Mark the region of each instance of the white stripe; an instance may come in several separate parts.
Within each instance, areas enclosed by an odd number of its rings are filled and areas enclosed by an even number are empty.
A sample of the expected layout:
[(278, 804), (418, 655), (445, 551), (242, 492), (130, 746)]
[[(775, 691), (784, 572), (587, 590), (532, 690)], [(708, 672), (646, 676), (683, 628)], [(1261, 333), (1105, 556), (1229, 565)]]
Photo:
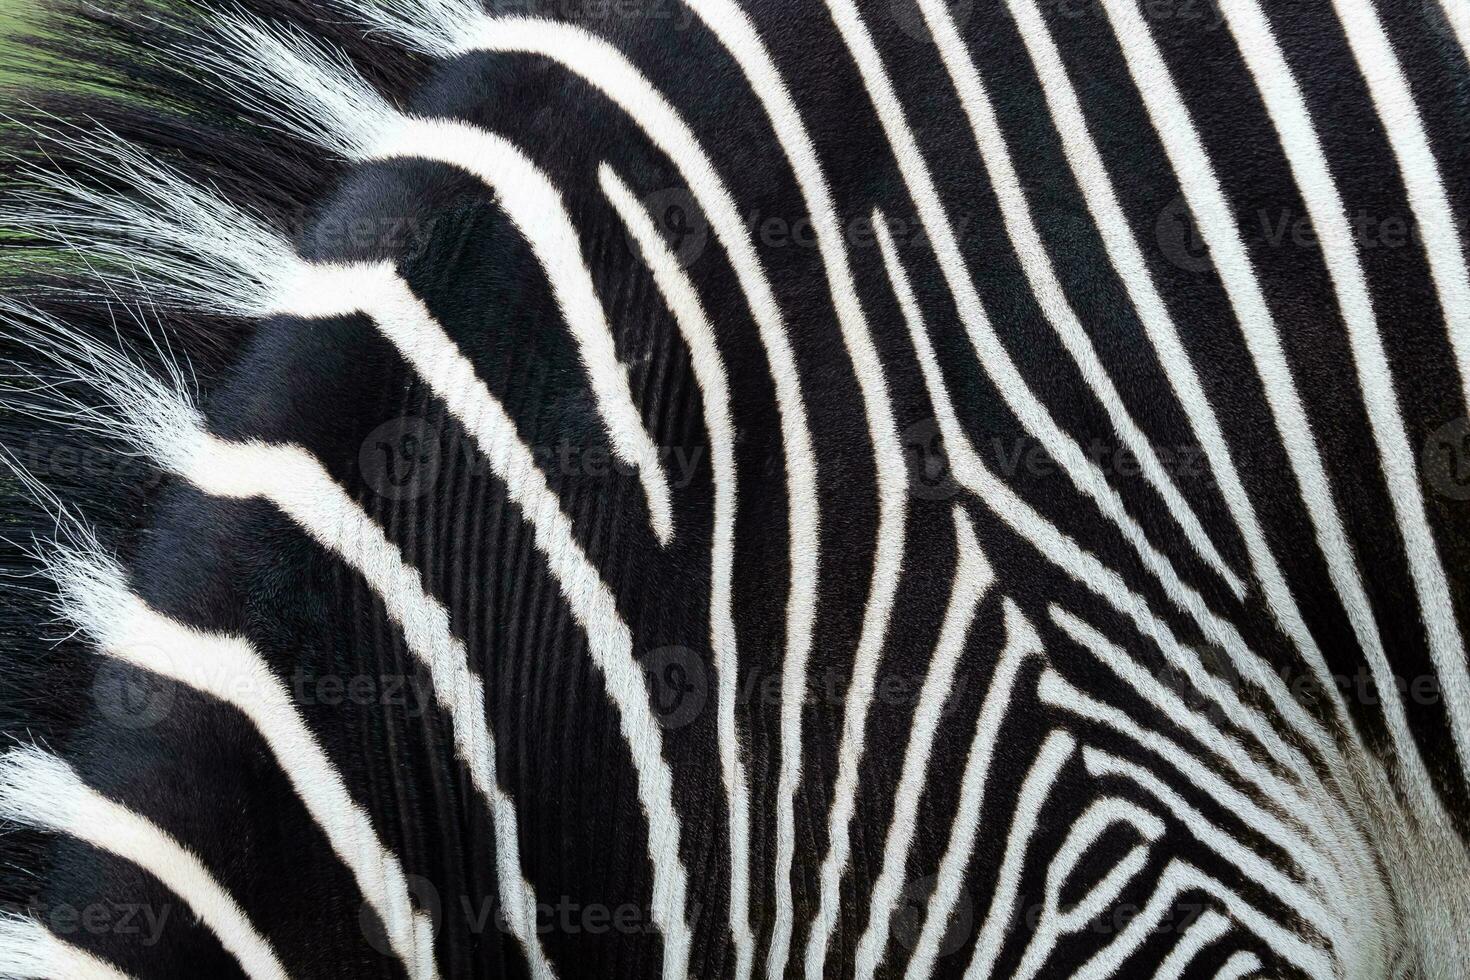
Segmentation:
[[(1246, 785), (1256, 787), (1274, 806), (1282, 808), (1307, 837), (1279, 824), (1248, 804), (1247, 797), (1232, 791), (1229, 799), (1237, 800), (1243, 812), (1265, 822), (1261, 830), (1273, 839), (1293, 841), (1302, 851), (1301, 857), (1325, 857), (1338, 843), (1322, 812), (1292, 787), (1199, 712), (1190, 708), (1176, 692), (1157, 680), (1149, 670), (1083, 620), (1055, 605), (1049, 608), (1050, 617), (1073, 641), (1091, 653), (1101, 664), (1112, 670), (1128, 689), (1160, 711), (1167, 719), (1227, 764)], [(1166, 739), (1138, 728), (1126, 714), (1092, 700), (1056, 675), (1043, 680), (1042, 689), (1058, 694), (1057, 704), (1109, 725), (1154, 749), (1197, 783), (1214, 776), (1196, 753), (1185, 752)], [(1322, 883), (1333, 881), (1331, 866), (1314, 862), (1304, 864)]]
[[(1318, 689), (1328, 697), (1343, 728), (1361, 746), (1360, 734), (1340, 689), (1308, 628), (1260, 526), (1213, 411), (1166, 308), (1153, 283), (1141, 251), (1120, 206), (1106, 168), (1090, 133), (1060, 56), (1034, 0), (1009, 0), (1009, 5), (1036, 69), (1070, 166), (1101, 233), (1109, 258), (1120, 276), (1149, 335), (1165, 371), (1214, 472), (1224, 500), (1241, 533), (1266, 602), (1283, 629), (1291, 637), (1316, 680)], [(1362, 878), (1377, 884), (1373, 868), (1363, 865)], [(1347, 794), (1356, 793), (1350, 781), (1339, 781)], [(1360, 857), (1356, 847), (1343, 850), (1351, 860)]]
[[(1096, 777), (1110, 776), (1129, 779), (1164, 805), (1191, 836), (1240, 870), (1244, 880), (1254, 881), (1279, 899), (1284, 906), (1308, 920), (1333, 943), (1334, 949), (1347, 953), (1351, 948), (1342, 919), (1330, 913), (1318, 899), (1280, 870), (1216, 826), (1197, 809), (1191, 806), (1160, 779), (1144, 768), (1098, 750), (1085, 753), (1085, 763), (1089, 772)], [(1290, 853), (1290, 843), (1275, 837), (1267, 839)], [(1383, 969), (1382, 963), (1374, 970), (1364, 970), (1358, 975), (1370, 975)], [(1235, 812), (1228, 801), (1216, 798), (1215, 802)]]
[(1245, 585), (1222, 558), (1208, 534), (1158, 458), (1148, 438), (1128, 412), (1093, 343), (1071, 307), (1036, 226), (1012, 158), (980, 74), (956, 28), (947, 5), (941, 0), (919, 0), (919, 5), (968, 120), (987, 175), (1001, 209), (1004, 225), (1038, 304), (1079, 369), (1087, 386), (1101, 403), (1124, 444), (1137, 458), (1144, 478), (1156, 489), (1198, 556), (1222, 578), (1238, 598), (1245, 598)]
[[(1195, 653), (1178, 642), (1170, 628), (1150, 610), (1145, 600), (1129, 588), (1122, 578), (1033, 510), (1003, 482), (988, 471), (960, 429), (931, 344), (901, 266), (894, 259), (886, 263), (910, 332), (956, 481), (979, 496), (992, 511), (1052, 562), (1134, 623), (1142, 634), (1153, 639), (1172, 663), (1182, 666), (1197, 689), (1213, 698), (1238, 725), (1245, 711), (1235, 693), (1206, 675)], [(1324, 805), (1326, 822), (1343, 839), (1357, 842), (1349, 851), (1366, 848), (1361, 831), (1346, 821), (1318, 781), (1312, 787)], [(1244, 727), (1269, 739), (1273, 734), (1248, 716)], [(874, 216), (880, 246), (889, 238), (881, 215)], [(1278, 742), (1262, 741), (1269, 748), (1289, 757)], [(1315, 773), (1303, 762), (1299, 770), (1314, 778)], [(892, 256), (891, 244), (883, 247), (884, 256)]]
[[(241, 284), (225, 300), (231, 310), (249, 315), (327, 316), (366, 312), (425, 378), (472, 433), (536, 532), (536, 540), (590, 641), (589, 648), (619, 709), (650, 823), (649, 851), (655, 874), (652, 916), (666, 937), (665, 973), (683, 977), (688, 956), (684, 872), (678, 856), (678, 823), (672, 807), (671, 782), (641, 671), (631, 657), (631, 641), (610, 594), (575, 542), (569, 523), (508, 417), (389, 263), (339, 267), (307, 264), (278, 236), (221, 200), (197, 189), (172, 211), (169, 191), (182, 180), (164, 170), (156, 174), (134, 165), (162, 207), (147, 226), (156, 232), (137, 249), (143, 269), (168, 284), (168, 245), (195, 257), (204, 271), (184, 280), (187, 298), (216, 282)], [(89, 357), (75, 370), (104, 389), (121, 388), (128, 412), (110, 424), (164, 464), (212, 494), (268, 497), (321, 542), (358, 568), (383, 597), (413, 650), (433, 674), (437, 695), (454, 720), (456, 745), (495, 820), (501, 896), (511, 926), (537, 978), (554, 975), (534, 931), (535, 898), (521, 872), (515, 811), (495, 780), (493, 742), (485, 716), (483, 684), (468, 669), (466, 651), (450, 630), (447, 611), (424, 591), (418, 576), (378, 528), (307, 453), (293, 447), (224, 443), (202, 432), (202, 418), (175, 392), (139, 382), (133, 364), (94, 363)], [(383, 140), (385, 119), (398, 118), (359, 78), (355, 82), (275, 41), (276, 47), (261, 52), (262, 68), (304, 75), (294, 112), (322, 111), (314, 123), (340, 141), (345, 152)], [(131, 214), (104, 200), (81, 202), (102, 223), (114, 212), (127, 221)], [(196, 232), (201, 214), (226, 231), (226, 238)], [(432, 139), (435, 124), (419, 120), (420, 134)], [(268, 83), (268, 79), (240, 78), (246, 87)]]
[(9, 914), (0, 914), (0, 978), (7, 980), (133, 980), (128, 975), (84, 950), (57, 937), (40, 923), (32, 919)]
[(624, 462), (637, 467), (650, 511), (651, 524), (661, 545), (670, 544), (674, 535), (671, 490), (656, 447), (631, 396), (627, 374), (617, 357), (612, 333), (583, 255), (579, 235), (556, 188), (546, 174), (505, 138), (474, 126), (446, 121), (406, 119), (386, 129), (367, 160), (417, 156), (466, 170), (496, 191), (496, 202), (525, 238), (540, 263), (578, 347), (615, 455)]
[[(1470, 767), (1470, 676), (1466, 672), (1462, 644), (1438, 550), (1427, 521), (1415, 458), (1408, 442), (1392, 376), (1345, 209), (1300, 90), (1256, 0), (1221, 0), (1221, 9), (1261, 93), (1304, 200), (1334, 286), (1350, 340), (1360, 388), (1412, 575), (1435, 661), (1448, 696), (1462, 765)], [(1413, 804), (1422, 812), (1438, 814), (1441, 808), (1405, 716), (1402, 694), (1380, 641), (1364, 649), (1383, 708), (1385, 719)]]
[(1231, 929), (1230, 920), (1213, 910), (1205, 910), (1190, 926), (1155, 972), (1154, 980), (1178, 980), (1203, 949), (1224, 937)]
[[(1177, 603), (1197, 617), (1211, 621), (1210, 636), (1220, 634), (1220, 624), (1204, 609), (1199, 594), (1183, 585), (1175, 569), (1149, 542), (1141, 526), (1127, 512), (1119, 496), (1074, 440), (1063, 432), (1026, 383), (988, 319), (927, 164), (919, 150), (877, 49), (852, 0), (825, 0), (856, 63), (893, 150), (905, 183), (917, 206), (921, 221), (975, 352), (1008, 407), (1060, 465), (1080, 491), (1092, 498)], [(1280, 702), (1284, 711), (1293, 711), (1289, 691), (1273, 691), (1273, 703)], [(1253, 668), (1269, 691), (1272, 678), (1259, 664)], [(1311, 725), (1311, 719), (1296, 705), (1295, 714)], [(1221, 635), (1220, 639), (1229, 650), (1231, 642)]]
[[(1104, 797), (1094, 801), (1075, 821), (1048, 867), (1041, 910), (1031, 939), (1011, 980), (1029, 980), (1037, 974), (1055, 948), (1060, 937), (1081, 931), (1113, 904), (1147, 864), (1150, 845), (1161, 838), (1165, 829), (1161, 820), (1134, 804), (1114, 797)], [(1065, 912), (1061, 911), (1061, 893), (1084, 855), (1107, 829), (1117, 823), (1127, 823), (1137, 831), (1143, 842), (1124, 853), (1094, 885)]]
[[(65, 547), (45, 559), (49, 573), (57, 583), (67, 616), (87, 631), (107, 656), (187, 685), (238, 707), (262, 736), (297, 795), (355, 879), (364, 898), (383, 922), (388, 940), (411, 977), (437, 977), (432, 944), (432, 924), (425, 913), (414, 913), (401, 861), (382, 844), (367, 813), (351, 797), (340, 774), (305, 723), (282, 682), (247, 640), (197, 631), (156, 612), (128, 590), (120, 567), (100, 552), (89, 553)], [(421, 933), (431, 939), (427, 949), (417, 948)]]
[[(1209, 677), (1195, 652), (1179, 643), (1167, 625), (1152, 613), (1144, 599), (1127, 587), (1123, 579), (1030, 508), (1011, 488), (987, 469), (960, 427), (924, 323), (882, 215), (875, 212), (874, 227), (888, 274), (907, 324), (955, 478), (963, 486), (980, 497), (991, 510), (1054, 563), (1133, 621), (1143, 634), (1154, 639), (1174, 663), (1182, 667), (1200, 692), (1209, 694), (1236, 723), (1253, 735), (1274, 758), (1319, 786), (1312, 766), (1255, 713), (1242, 704), (1235, 692)], [(1235, 627), (1207, 610), (1198, 595), (1174, 579), (1161, 577), (1161, 583), (1191, 612), (1207, 635), (1222, 644), (1243, 676), (1254, 678), (1281, 706), (1284, 714), (1317, 742), (1327, 737), (1316, 722), (1302, 720), (1304, 711), (1269, 668), (1245, 647)]]
[[(654, 875), (651, 906), (653, 919), (665, 937), (664, 971), (667, 978), (685, 977), (688, 968), (689, 928), (686, 921), (687, 879), (680, 855), (680, 824), (673, 803), (671, 770), (663, 757), (662, 732), (653, 713), (644, 675), (633, 655), (631, 633), (618, 612), (615, 598), (576, 540), (570, 521), (504, 409), (478, 378), (474, 368), (389, 263), (312, 266), (280, 308), (283, 313), (310, 318), (364, 311), (471, 435), (531, 527), (536, 541), (572, 612), (587, 635), (589, 651), (618, 710), (621, 728), (638, 778), (639, 797), (649, 823), (648, 852)], [(411, 589), (415, 602), (423, 593), (415, 575), (410, 582), (397, 580), (408, 572), (377, 528), (372, 529), (395, 563), (387, 589)], [(316, 497), (302, 488), (304, 473), (289, 485), (276, 488), (295, 509), (311, 514)], [(474, 702), (478, 709), (477, 741), (490, 738), (484, 722), (483, 688), (474, 680)], [(238, 447), (235, 452), (276, 453), (278, 448)], [(463, 667), (463, 650), (455, 639), (455, 670)], [(447, 618), (433, 636), (448, 636)], [(514, 816), (508, 799), (500, 808)], [(444, 612), (435, 602), (435, 617)]]
[(1049, 797), (1062, 768), (1075, 751), (1075, 740), (1063, 731), (1053, 730), (1043, 745), (1036, 760), (1026, 776), (1013, 809), (1013, 821), (1007, 836), (1005, 851), (987, 914), (978, 935), (965, 980), (989, 980), (1012, 925), (1025, 856), (1041, 810)]
[(973, 526), (962, 507), (953, 508), (958, 559), (942, 627), (915, 709), (895, 796), (894, 810), (886, 836), (881, 871), (870, 892), (868, 922), (856, 949), (855, 976), (869, 980), (881, 964), (886, 950), (892, 916), (899, 899), (913, 839), (918, 826), (918, 807), (925, 787), (930, 757), (945, 703), (951, 695), (954, 678), (978, 605), (994, 580), (994, 573), (976, 538)]
[(1197, 372), (1184, 347), (1166, 305), (1156, 289), (1141, 250), (1117, 198), (1114, 186), (1088, 127), (1066, 69), (1035, 0), (1008, 0), (1009, 7), (1041, 82), (1050, 113), (1072, 173), (1084, 195), (1089, 210), (1099, 230), (1110, 261), (1126, 289), (1174, 393), (1209, 462), (1224, 501), (1241, 535), (1267, 605), (1301, 652), (1319, 687), (1334, 707), (1343, 727), (1356, 738), (1360, 736), (1340, 689), (1305, 622), (1262, 529)]
[(1235, 953), (1230, 958), (1214, 976), (1214, 980), (1242, 980), (1246, 977), (1263, 969), (1263, 965), (1259, 957), (1253, 952), (1241, 950)]
[[(835, 205), (810, 135), (779, 72), (746, 13), (731, 0), (686, 0), (690, 9), (708, 25), (737, 62), (768, 117), (793, 172), (811, 219), (845, 348), (853, 366), (874, 451), (879, 512), (873, 571), (846, 699), (835, 786), (828, 826), (829, 847), (821, 868), (819, 908), (809, 936), (806, 971), (809, 978), (821, 977), (827, 947), (839, 916), (838, 886), (849, 857), (851, 820), (854, 812), (868, 713), (899, 580), (904, 552), (908, 478), (882, 364), (858, 298)], [(773, 980), (785, 972), (788, 937), (779, 914), (777, 932), (768, 951), (767, 970)], [(789, 891), (789, 879), (776, 882), (778, 894)], [(746, 975), (743, 968), (736, 971), (740, 980)]]
[[(1270, 313), (1226, 199), (1193, 122), (1146, 24), (1133, 0), (1104, 0), (1104, 8), (1124, 53), (1127, 66), (1166, 151), (1228, 295), (1263, 387), (1333, 584), (1364, 651), (1381, 650), (1381, 638), (1308, 421)], [(1307, 734), (1335, 771), (1344, 771), (1336, 747), (1313, 727), (1303, 728), (1296, 719), (1295, 700), (1272, 685), (1267, 688), (1273, 704), (1293, 726)], [(1360, 852), (1355, 848), (1342, 848), (1337, 861), (1351, 864)], [(1358, 837), (1358, 830), (1337, 819), (1343, 832)], [(1366, 879), (1375, 876), (1369, 866), (1357, 873)], [(1434, 648), (1433, 624), (1429, 624)]]
[[(476, 17), (455, 34), (454, 51), (490, 50), (533, 53), (554, 60), (573, 71), (617, 103), (679, 170), (725, 248), (751, 312), (770, 363), (786, 456), (790, 564), (786, 648), (783, 664), (775, 878), (775, 931), (769, 948), (768, 965), (783, 963), (793, 921), (790, 878), (796, 848), (794, 802), (802, 771), (802, 708), (815, 613), (818, 571), (820, 513), (816, 501), (816, 460), (800, 388), (800, 379), (782, 315), (744, 221), (728, 189), (692, 131), (674, 109), (617, 48), (570, 24), (528, 19)], [(874, 597), (881, 596), (880, 581), (875, 580)], [(875, 574), (886, 565), (875, 565)]]
[[(422, 119), (400, 113), (385, 100), (340, 55), (309, 38), (244, 15), (218, 15), (210, 28), (221, 40), (181, 54), (218, 77), (237, 100), (278, 117), (278, 124), (357, 162), (403, 157), (433, 160), (465, 171), (496, 191), (496, 201), (532, 248), (577, 345), (615, 456), (637, 468), (649, 509), (651, 524), (661, 544), (668, 544), (674, 533), (670, 488), (655, 446), (632, 399), (625, 370), (617, 359), (612, 333), (583, 256), (579, 238), (561, 196), (546, 174), (507, 139), (473, 125), (444, 119)], [(212, 246), (190, 242), (193, 247), (208, 251)]]
[[(1243, 675), (1254, 679), (1289, 723), (1328, 756), (1335, 748), (1321, 724), (1306, 712), (1267, 665), (1247, 650), (1233, 625), (1212, 613), (1197, 592), (1185, 585), (1169, 561), (1151, 545), (1139, 524), (1127, 513), (1117, 495), (1076, 444), (1058, 429), (1043, 406), (1036, 400), (990, 327), (925, 161), (920, 154), (877, 51), (851, 0), (826, 0), (856, 60), (909, 187), (976, 352), (1013, 412), (1036, 434), (1039, 426), (1048, 453), (1067, 468), (1078, 488), (1094, 498), (1177, 605), (1197, 621), (1208, 636), (1228, 652)], [(1225, 703), (1237, 721), (1253, 733), (1274, 757), (1309, 779), (1314, 778), (1310, 765), (1233, 696)], [(955, 435), (943, 433), (951, 455), (965, 438), (956, 428)], [(911, 324), (919, 318), (904, 311)], [(1194, 665), (1186, 658), (1184, 666), (1192, 671)], [(882, 226), (881, 216), (875, 214), (875, 225)]]
[(490, 806), (495, 834), (500, 895), (508, 923), (525, 950), (533, 975), (541, 979), (555, 976), (535, 933), (535, 895), (521, 870), (515, 808), (497, 781), (494, 738), (488, 723), (483, 680), (470, 670), (467, 650), (451, 629), (447, 609), (424, 590), (418, 571), (406, 563), (378, 525), (332, 479), (317, 459), (296, 446), (227, 442), (200, 431), (197, 448), (181, 474), (208, 494), (238, 498), (260, 497), (270, 501), (320, 543), (357, 570), (381, 598), (390, 617), (402, 629), (408, 648), (429, 671), (437, 699), (451, 718), (456, 749), (471, 774), (471, 780)]
[[(437, 699), (451, 716), (456, 749), (490, 808), (496, 835), (500, 895), (510, 927), (522, 945), (537, 980), (555, 976), (534, 932), (535, 896), (522, 874), (514, 809), (495, 779), (493, 738), (488, 730), (482, 682), (468, 669), (468, 654), (450, 629), (447, 611), (424, 591), (417, 571), (408, 566), (380, 529), (309, 454), (295, 447), (224, 443), (206, 433), (202, 416), (190, 403), (177, 370), (166, 384), (124, 357), (39, 314), (30, 315), (58, 340), (53, 355), (64, 370), (101, 392), (118, 411), (91, 411), (87, 420), (205, 490), (219, 495), (267, 497), (325, 546), (334, 550), (363, 574), (402, 629), (411, 651), (430, 671)], [(248, 316), (269, 316), (280, 294), (295, 286), (323, 285), (284, 240), (241, 211), (120, 144), (98, 146), (103, 157), (121, 162), (155, 207), (136, 215), (125, 199), (90, 197), (75, 202), (78, 221), (98, 234), (132, 227), (150, 232), (135, 239), (132, 268), (153, 277), (145, 284), (161, 296), (178, 292), (191, 304), (212, 296), (218, 305), (205, 307)], [(337, 312), (356, 312), (351, 301), (319, 294), (313, 301)], [(386, 264), (377, 279), (398, 280)], [(180, 264), (175, 251), (194, 259)]]
[[(1465, 390), (1466, 402), (1470, 406), (1470, 276), (1452, 210), (1415, 101), (1392, 48), (1369, 0), (1334, 0), (1334, 5), (1402, 173), (1414, 219), (1422, 239)], [(1470, 669), (1438, 553), (1423, 510), (1418, 473), (1391, 395), (1384, 390), (1376, 402), (1368, 397), (1370, 420), (1384, 459), (1382, 464), (1405, 541), (1405, 548), (1418, 592), (1420, 609), (1463, 771), (1470, 778)], [(1387, 360), (1374, 344), (1366, 372), (1382, 376), (1384, 389), (1391, 383)], [(1330, 181), (1325, 162), (1312, 161), (1309, 179), (1299, 184)], [(1356, 259), (1350, 237), (1341, 247)], [(1258, 9), (1243, 30), (1254, 30)], [(1396, 741), (1409, 735), (1397, 731), (1389, 720)], [(1340, 213), (1341, 204), (1329, 182), (1336, 208)], [(1306, 143), (1321, 156), (1314, 139)], [(1302, 187), (1310, 207), (1314, 197)], [(1365, 287), (1360, 305), (1368, 304)], [(1354, 351), (1360, 358), (1359, 346), (1355, 336)], [(1419, 789), (1432, 798), (1432, 790)]]
[[(1054, 671), (1046, 670), (1039, 679), (1037, 692), (1039, 701), (1119, 732), (1166, 761), (1191, 783), (1233, 812), (1253, 830), (1285, 847), (1289, 855), (1311, 873), (1314, 880), (1325, 881), (1320, 861), (1310, 843), (1300, 834), (1214, 772), (1198, 757), (1161, 734), (1143, 728), (1121, 710), (1104, 704), (1086, 695)], [(1210, 746), (1211, 736), (1207, 732), (1194, 734), (1197, 739)]]
[[(1331, 577), (1364, 650), (1379, 646), (1378, 632), (1306, 413), (1291, 375), (1276, 328), (1229, 207), (1198, 134), (1147, 26), (1132, 0), (1103, 0), (1103, 5), (1125, 55), (1126, 63), (1164, 146), (1233, 307), (1265, 393)], [(1290, 706), (1273, 696), (1273, 703), (1286, 714)]]
[(1224, 904), (1231, 917), (1277, 953), (1311, 977), (1325, 980), (1337, 976), (1330, 962), (1322, 951), (1312, 947), (1248, 904), (1234, 891), (1184, 861), (1175, 860), (1165, 869), (1151, 898), (1115, 940), (1095, 955), (1073, 974), (1073, 980), (1105, 980), (1116, 975), (1124, 963), (1155, 933), (1164, 917), (1172, 911), (1181, 892), (1196, 890), (1206, 892)]
[[(1333, 5), (1399, 167), (1416, 227), (1422, 240), (1467, 399), (1470, 404), (1470, 277), (1450, 202), (1417, 105), (1401, 65), (1370, 0), (1333, 0)], [(1462, 43), (1470, 16), (1462, 13), (1449, 19)]]
[(714, 496), (714, 525), (711, 565), (711, 641), (717, 677), (717, 736), (728, 809), (731, 856), (731, 928), (737, 951), (737, 974), (748, 975), (755, 942), (749, 924), (749, 870), (750, 820), (747, 778), (735, 716), (739, 679), (739, 661), (733, 613), (732, 591), (738, 483), (728, 377), (713, 329), (694, 286), (641, 203), (609, 164), (599, 167), (600, 186), (635, 241), (690, 350), (691, 364), (700, 387), (711, 447)]
[(1113, 797), (1104, 797), (1093, 802), (1076, 820), (1048, 868), (1044, 902), (1057, 913), (1056, 926), (1059, 932), (1076, 932), (1084, 928), (1114, 900), (1133, 876), (1117, 874), (1118, 870), (1126, 868), (1126, 861), (1120, 861), (1065, 912), (1061, 912), (1061, 893), (1088, 849), (1115, 823), (1128, 823), (1137, 831), (1145, 844), (1155, 843), (1164, 835), (1165, 825), (1155, 815), (1128, 801)]
[(940, 864), (925, 921), (906, 971), (907, 980), (923, 980), (931, 975), (975, 846), (987, 782), (999, 737), (1021, 664), (1028, 656), (1043, 654), (1041, 641), (1018, 607), (1008, 597), (1004, 602), (1005, 646), (997, 662), (980, 709), (961, 784), (960, 797), (946, 850)]
[[(572, 25), (519, 19), (489, 20), (477, 5), (437, 0), (404, 0), (389, 7), (355, 2), (352, 8), (367, 20), (410, 37), (414, 43), (438, 55), (470, 50), (528, 51), (564, 62), (622, 106), (677, 166), (728, 254), (770, 362), (786, 457), (790, 549), (786, 650), (783, 669), (782, 756), (777, 808), (777, 880), (788, 880), (794, 851), (794, 798), (801, 768), (801, 704), (812, 637), (818, 581), (819, 513), (816, 501), (816, 462), (793, 354), (781, 314), (747, 229), (730, 193), (690, 129), (667, 102), (617, 49)], [(374, 156), (404, 120), (341, 58), (314, 46), (310, 40), (247, 18), (220, 18), (220, 44), (193, 52), (202, 70), (208, 71), (246, 103), (268, 106), (283, 127), (350, 159)], [(283, 271), (272, 266), (265, 275), (251, 253), (241, 262), (235, 250), (221, 253), (212, 246), (218, 234), (185, 236), (178, 244), (202, 255), (211, 267), (239, 268), (244, 286), (229, 297), (236, 308), (260, 312), (259, 294), (272, 295)], [(265, 232), (246, 218), (249, 234), (235, 235), (250, 245)], [(143, 252), (152, 272), (167, 263), (167, 255)], [(789, 910), (790, 896), (777, 889), (777, 907)], [(666, 971), (675, 970), (679, 957), (666, 957)], [(266, 265), (277, 259), (268, 247)]]
[(252, 980), (286, 980), (288, 975), (268, 940), (257, 931), (240, 907), (193, 853), (149, 820), (92, 790), (62, 759), (32, 747), (12, 750), (0, 758), (0, 816), (24, 825), (68, 835), (139, 866), (186, 903)]

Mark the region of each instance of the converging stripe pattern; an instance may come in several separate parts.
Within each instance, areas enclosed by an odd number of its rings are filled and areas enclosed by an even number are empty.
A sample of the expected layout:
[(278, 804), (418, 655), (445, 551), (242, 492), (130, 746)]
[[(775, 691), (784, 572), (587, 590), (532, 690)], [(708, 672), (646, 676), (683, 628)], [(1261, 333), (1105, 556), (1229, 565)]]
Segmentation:
[(1423, 978), (1470, 977), (1470, 251), (1470, 16), (1456, 0), (782, 0), (249, 0), (225, 6), (110, 0), (51, 9), (12, 67), (36, 80), (7, 124), (0, 396), (7, 526), (0, 663), (0, 978), (535, 978)]

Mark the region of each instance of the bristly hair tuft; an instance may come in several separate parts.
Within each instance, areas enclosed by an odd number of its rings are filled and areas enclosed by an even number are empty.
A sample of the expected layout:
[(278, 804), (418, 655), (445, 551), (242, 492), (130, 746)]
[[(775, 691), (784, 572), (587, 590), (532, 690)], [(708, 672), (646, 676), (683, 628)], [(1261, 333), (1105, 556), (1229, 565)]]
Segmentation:
[[(226, 5), (182, 0), (43, 0), (26, 33), (0, 50), (0, 248), (0, 591), (0, 743), (66, 747), (89, 715), (96, 660), (84, 648), (109, 613), (95, 603), (136, 552), (175, 466), (203, 425), (199, 407), (222, 382), (253, 335), (266, 299), (294, 269), (293, 246), (344, 174), (348, 138), (373, 109), (402, 105), (427, 77), (430, 59), (333, 0), (225, 0)], [(277, 80), (306, 65), (333, 81), (352, 80), (315, 101), (272, 97), (266, 84), (235, 86), (221, 69), (274, 51)], [(0, 905), (22, 908), (28, 899), (26, 877), (8, 869), (37, 868), (44, 850), (37, 835), (17, 830), (0, 836)], [(0, 920), (0, 938), (29, 935), (28, 919)], [(24, 974), (24, 962), (0, 957), (0, 973)]]

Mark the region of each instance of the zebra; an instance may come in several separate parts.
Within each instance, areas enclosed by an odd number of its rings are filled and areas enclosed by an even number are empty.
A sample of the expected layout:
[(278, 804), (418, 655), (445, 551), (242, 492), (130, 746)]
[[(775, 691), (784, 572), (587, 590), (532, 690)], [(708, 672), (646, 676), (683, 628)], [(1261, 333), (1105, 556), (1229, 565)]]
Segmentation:
[(6, 493), (0, 976), (18, 978), (859, 977), (1463, 978), (1470, 975), (1470, 675), (1464, 640), (1470, 561), (1470, 280), (1463, 233), (1470, 166), (1470, 8), (1456, 0), (316, 0), (57, 2), (10, 61), (28, 88), (6, 100), (3, 437)]

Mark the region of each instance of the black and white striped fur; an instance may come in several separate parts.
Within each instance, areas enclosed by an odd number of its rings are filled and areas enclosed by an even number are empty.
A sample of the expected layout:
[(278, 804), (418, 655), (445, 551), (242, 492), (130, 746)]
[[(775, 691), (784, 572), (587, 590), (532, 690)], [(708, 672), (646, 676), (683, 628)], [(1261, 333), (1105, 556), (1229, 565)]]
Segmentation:
[(1470, 11), (1458, 0), (724, 1), (524, 2), (465, 0), (252, 0), (223, 8), (109, 1), (54, 11), (26, 67), (43, 81), (11, 109), (5, 321), (8, 574), (0, 707), (12, 746), (0, 767), (4, 839), (0, 975), (14, 977), (1424, 977), (1470, 976), (1470, 705), (1466, 391), (1470, 381), (1470, 283), (1462, 224), (1470, 213)]

